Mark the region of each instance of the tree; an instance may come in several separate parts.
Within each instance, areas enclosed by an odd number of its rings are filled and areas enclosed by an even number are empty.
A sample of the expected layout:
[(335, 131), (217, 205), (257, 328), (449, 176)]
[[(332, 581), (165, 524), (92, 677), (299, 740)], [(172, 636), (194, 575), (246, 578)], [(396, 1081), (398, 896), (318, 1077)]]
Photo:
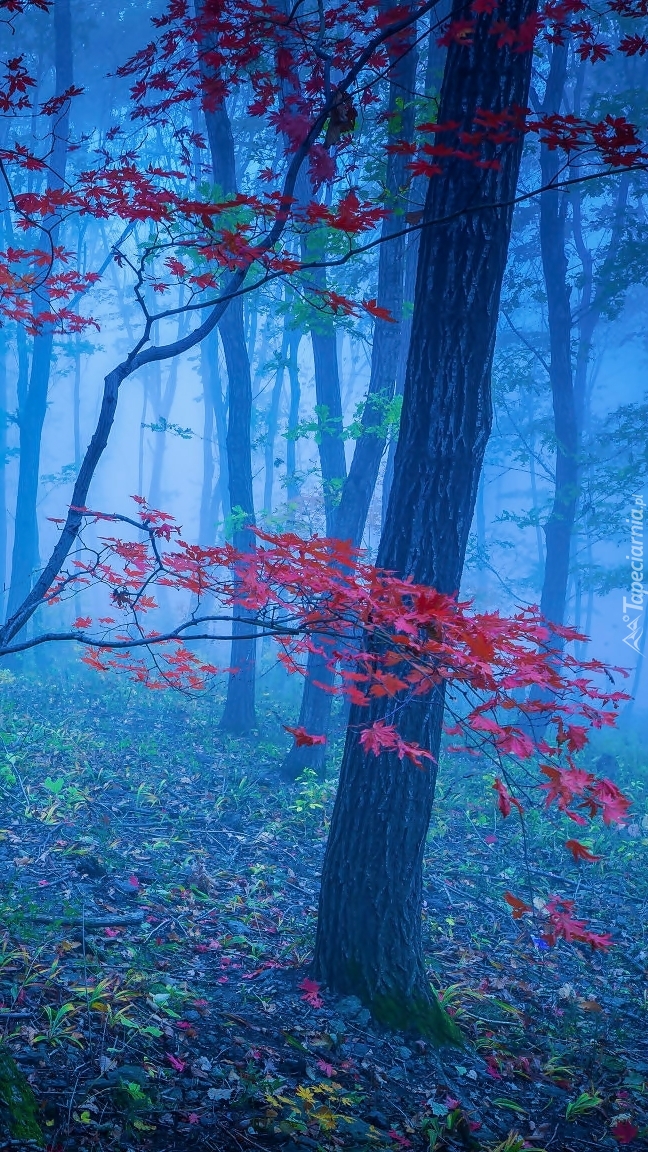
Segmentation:
[[(453, 157), (429, 186), (419, 258), (413, 322), (400, 432), (386, 522), (378, 551), (378, 565), (452, 596), (458, 590), (483, 457), (491, 423), (490, 379), (501, 284), (505, 265), (522, 145), (522, 133), (513, 130), (497, 151), (497, 165), (477, 169)], [(397, 1027), (414, 1027), (441, 1037), (452, 1033), (429, 987), (421, 944), (422, 859), (433, 799), (444, 708), (444, 688), (418, 699), (403, 697), (398, 705), (380, 698), (371, 705), (371, 719), (389, 718), (405, 741), (415, 740), (432, 752), (433, 760), (423, 771), (405, 766), (388, 750), (369, 763), (360, 740), (358, 706), (351, 710), (336, 802), (323, 870), (314, 967), (317, 977), (339, 992), (357, 994), (379, 1018)], [(463, 136), (472, 137), (481, 119), (504, 120), (513, 108), (526, 108), (530, 81), (532, 37), (521, 52), (492, 35), (493, 14), (478, 15), (468, 45), (457, 38), (450, 44), (442, 87), (436, 149), (454, 150)], [(512, 0), (499, 8), (499, 17), (518, 33), (534, 21), (534, 0)], [(493, 159), (488, 148), (483, 160)]]
[[(13, 613), (28, 593), (39, 561), (37, 506), (42, 431), (45, 419), (53, 349), (55, 324), (44, 319), (34, 336), (29, 383), (18, 413), (20, 436), (20, 466), (16, 506), (11, 578), (8, 599), (8, 613)], [(52, 198), (64, 188), (68, 149), (71, 98), (73, 94), (72, 31), (70, 0), (55, 0), (53, 7), (55, 75), (55, 92), (52, 100), (47, 192)], [(46, 282), (34, 287), (33, 312), (47, 316), (51, 311), (51, 292)], [(54, 210), (43, 218), (42, 228), (53, 251), (59, 241), (60, 215)]]
[[(327, 534), (360, 546), (387, 439), (385, 408), (395, 395), (403, 322), (404, 265), (406, 234), (402, 227), (407, 204), (408, 152), (414, 133), (414, 99), (417, 60), (411, 27), (389, 47), (389, 76), (387, 152), (384, 201), (386, 210), (381, 227), (382, 244), (379, 252), (378, 284), (372, 345), (370, 378), (352, 461), (327, 522)], [(326, 736), (329, 731), (334, 670), (328, 668), (325, 654), (311, 654), (307, 668), (298, 721), (308, 732)], [(306, 766), (323, 771), (326, 743), (319, 742), (312, 745), (293, 745), (282, 764), (282, 776), (293, 781)], [(387, 17), (394, 12), (394, 5), (383, 3), (380, 10)], [(337, 435), (343, 453), (342, 439)]]
[[(97, 653), (95, 667), (110, 666), (105, 654), (123, 652), (131, 674), (148, 676), (131, 658), (134, 647), (154, 652), (186, 635), (197, 641), (219, 638), (209, 627), (246, 622), (250, 641), (268, 630), (285, 643), (288, 669), (318, 646), (343, 664), (347, 698), (354, 702), (323, 882), (315, 969), (334, 989), (359, 993), (381, 1019), (448, 1036), (449, 1028), (427, 985), (420, 943), (421, 858), (433, 796), (447, 678), (487, 694), (469, 713), (473, 731), (492, 732), (497, 751), (527, 759), (534, 748), (524, 732), (500, 720), (517, 691), (541, 681), (556, 697), (564, 685), (551, 661), (538, 648), (552, 637), (537, 618), (469, 623), (456, 600), (490, 420), (490, 375), (500, 290), (515, 198), (536, 19), (531, 0), (506, 0), (496, 14), (489, 0), (477, 0), (475, 18), (452, 21), (438, 121), (429, 124), (411, 171), (431, 176), (424, 217), (402, 424), (378, 569), (363, 570), (353, 549), (334, 541), (281, 540), (269, 549), (206, 551), (185, 544), (167, 559), (159, 549), (176, 531), (166, 515), (146, 507), (139, 521), (110, 513), (109, 520), (146, 534), (151, 557), (137, 540), (110, 539), (83, 568), (65, 566), (84, 526), (106, 518), (86, 512), (89, 487), (111, 431), (121, 383), (141, 367), (183, 354), (215, 331), (232, 300), (269, 283), (313, 270), (295, 256), (296, 239), (314, 224), (325, 223), (346, 239), (341, 264), (382, 239), (357, 240), (383, 218), (383, 210), (347, 188), (330, 206), (316, 199), (305, 205), (296, 194), (302, 164), (323, 159), (316, 142), (366, 67), (386, 64), (384, 44), (433, 7), (427, 4), (385, 25), (361, 6), (349, 18), (351, 34), (338, 42), (340, 83), (323, 100), (324, 62), (317, 54), (307, 110), (289, 114), (278, 98), (280, 87), (250, 67), (284, 30), (271, 11), (243, 3), (227, 12), (226, 63), (235, 77), (245, 62), (262, 113), (291, 141), (281, 180), (268, 195), (240, 193), (219, 203), (187, 193), (182, 171), (137, 168), (127, 153), (78, 178), (74, 189), (60, 193), (66, 211), (145, 221), (145, 237), (117, 246), (116, 258), (131, 269), (142, 327), (134, 345), (106, 378), (101, 409), (56, 546), (29, 594), (0, 631), (0, 655), (56, 641), (78, 643)], [(175, 4), (159, 21), (163, 38), (132, 61), (137, 112), (154, 124), (176, 99), (191, 99), (169, 75), (177, 50), (192, 42), (194, 27)], [(623, 802), (608, 783), (579, 773), (572, 756), (583, 746), (583, 726), (569, 722), (563, 705), (538, 701), (527, 709), (552, 708), (556, 740), (547, 757), (571, 756), (565, 768), (547, 764), (548, 794), (566, 811), (575, 796), (590, 814), (623, 816)], [(23, 630), (36, 611), (79, 587), (81, 578), (105, 585), (116, 608), (130, 613), (125, 639), (112, 633), (122, 622), (103, 618), (103, 632), (88, 635), (84, 618), (66, 632), (24, 637)], [(556, 147), (596, 147), (605, 167), (646, 162), (632, 127), (615, 119), (593, 124), (554, 118), (536, 127)], [(201, 617), (193, 610), (168, 633), (146, 629), (142, 614), (155, 581), (195, 598), (222, 590), (226, 614)], [(6, 255), (4, 312), (38, 324), (25, 308), (17, 266), (29, 265), (30, 253)], [(52, 208), (48, 189), (13, 196), (27, 230)], [(163, 683), (185, 684), (202, 665), (182, 648), (167, 655)], [(164, 345), (160, 330), (183, 311), (206, 317), (181, 338)], [(591, 698), (618, 704), (618, 692), (593, 698), (586, 683), (574, 680), (587, 719), (607, 723), (589, 711)], [(552, 931), (587, 937), (557, 904)], [(319, 22), (307, 16), (302, 51), (319, 46)], [(360, 307), (326, 289), (322, 305), (352, 311)], [(20, 94), (22, 64), (11, 61), (8, 87)], [(14, 146), (6, 161), (18, 166), (26, 154)], [(229, 573), (224, 588), (211, 574), (220, 567)], [(143, 105), (161, 90), (163, 109)], [(311, 742), (319, 737), (295, 728), (296, 740)], [(514, 802), (501, 786), (496, 789), (504, 808)], [(56, 323), (71, 324), (70, 310), (60, 309)], [(297, 605), (295, 622), (285, 605), (291, 596)], [(173, 290), (168, 308), (153, 303)], [(509, 644), (522, 644), (512, 664)], [(158, 46), (165, 63), (156, 71)]]
[[(229, 395), (226, 446), (228, 469), (229, 506), (237, 518), (233, 538), (239, 547), (254, 548), (254, 538), (249, 528), (254, 522), (251, 446), (252, 384), (248, 350), (245, 340), (242, 299), (238, 297), (230, 301), (219, 323), (229, 381)], [(212, 29), (205, 3), (201, 0), (196, 5), (197, 18), (196, 38), (203, 89), (203, 108), (207, 129), (214, 184), (226, 198), (235, 198), (237, 194), (235, 151), (232, 130), (224, 98), (217, 95), (220, 77), (212, 61), (218, 58), (218, 38)], [(231, 663), (225, 707), (221, 721), (222, 728), (233, 733), (245, 733), (256, 728), (255, 697), (256, 653), (254, 640), (243, 639), (239, 633), (249, 631), (244, 624), (234, 623), (232, 637)]]

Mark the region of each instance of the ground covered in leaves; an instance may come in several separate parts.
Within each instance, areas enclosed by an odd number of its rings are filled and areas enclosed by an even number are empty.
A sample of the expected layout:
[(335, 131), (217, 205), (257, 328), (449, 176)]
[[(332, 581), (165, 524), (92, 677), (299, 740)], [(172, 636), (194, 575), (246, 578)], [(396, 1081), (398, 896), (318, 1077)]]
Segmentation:
[[(562, 849), (567, 830), (532, 814), (524, 838), (518, 822), (497, 817), (488, 766), (444, 765), (427, 860), (425, 924), (431, 979), (465, 1035), (465, 1048), (440, 1052), (413, 1036), (385, 1033), (355, 998), (338, 999), (309, 979), (320, 870), (335, 782), (307, 779), (291, 790), (277, 781), (277, 766), (288, 741), (268, 696), (260, 737), (246, 741), (228, 740), (217, 731), (218, 702), (153, 695), (94, 680), (42, 680), (3, 673), (0, 745), (0, 1024), (5, 1045), (35, 1093), (35, 1118), (49, 1150), (137, 1149), (344, 1150), (375, 1149), (568, 1149), (648, 1147), (647, 929), (648, 757), (640, 742), (617, 734), (613, 770), (634, 799), (632, 825), (623, 833), (603, 831), (587, 843), (605, 857), (600, 864), (576, 865)], [(551, 893), (577, 898), (581, 913), (616, 940), (609, 954), (593, 953), (563, 944), (549, 951), (541, 940), (543, 900)], [(535, 903), (537, 917), (513, 921), (502, 896), (508, 889)], [(0, 1058), (0, 1119), (10, 1092)], [(32, 1146), (24, 1133), (0, 1148)]]

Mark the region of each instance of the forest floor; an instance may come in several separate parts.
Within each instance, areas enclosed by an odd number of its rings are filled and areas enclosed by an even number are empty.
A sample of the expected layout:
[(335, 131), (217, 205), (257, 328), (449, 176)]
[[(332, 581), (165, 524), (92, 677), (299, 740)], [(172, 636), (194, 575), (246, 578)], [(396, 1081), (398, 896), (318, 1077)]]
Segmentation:
[[(617, 737), (619, 762), (634, 803), (633, 825), (623, 835), (605, 831), (592, 844), (606, 855), (603, 863), (581, 866), (567, 861), (557, 830), (531, 818), (528, 831), (536, 894), (578, 895), (579, 912), (616, 939), (610, 953), (590, 953), (569, 944), (546, 951), (533, 924), (512, 920), (502, 893), (528, 894), (520, 825), (498, 819), (489, 786), (481, 777), (442, 779), (426, 860), (425, 928), (431, 979), (466, 1037), (465, 1047), (441, 1052), (414, 1037), (384, 1032), (354, 998), (338, 999), (309, 980), (318, 886), (334, 783), (309, 780), (291, 789), (276, 783), (277, 762), (288, 741), (269, 702), (259, 740), (233, 741), (217, 733), (214, 703), (185, 701), (82, 680), (31, 681), (2, 674), (0, 874), (0, 1024), (6, 1044), (35, 1092), (37, 1115), (48, 1150), (253, 1150), (468, 1149), (648, 1149), (648, 938), (648, 801), (646, 753)], [(0, 1147), (31, 1147), (26, 1137)]]

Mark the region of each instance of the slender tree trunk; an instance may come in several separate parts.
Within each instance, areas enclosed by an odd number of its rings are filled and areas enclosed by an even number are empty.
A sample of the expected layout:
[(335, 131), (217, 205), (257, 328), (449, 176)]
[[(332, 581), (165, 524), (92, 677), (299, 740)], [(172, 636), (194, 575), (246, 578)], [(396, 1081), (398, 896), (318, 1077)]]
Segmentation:
[[(555, 466), (555, 488), (552, 509), (545, 525), (546, 553), (544, 578), (541, 596), (541, 610), (548, 619), (559, 624), (564, 623), (572, 534), (574, 525), (578, 490), (578, 431), (572, 367), (570, 290), (567, 281), (566, 228), (567, 197), (557, 191), (546, 191), (540, 197), (540, 244), (546, 291), (550, 349), (550, 379), (552, 391), (556, 445)], [(567, 45), (555, 45), (552, 50), (551, 62), (542, 109), (545, 114), (559, 113), (562, 101), (567, 67)], [(543, 187), (558, 176), (559, 160), (556, 152), (541, 146), (541, 170)]]
[[(356, 444), (350, 468), (336, 503), (327, 510), (327, 533), (360, 546), (386, 443), (385, 406), (395, 394), (401, 348), (405, 254), (405, 237), (400, 235), (407, 198), (407, 154), (388, 151), (385, 206), (391, 209), (383, 221), (381, 232), (383, 242), (379, 256), (377, 304), (390, 312), (392, 320), (375, 319), (369, 385), (361, 420), (361, 434)], [(391, 49), (392, 66), (389, 73), (388, 143), (409, 142), (414, 137), (414, 94), (417, 62), (412, 31), (408, 39), (400, 39)], [(298, 723), (312, 734), (327, 736), (330, 726), (334, 670), (328, 664), (326, 654), (309, 654)], [(285, 757), (281, 769), (283, 778), (294, 780), (307, 767), (323, 773), (327, 746), (320, 744), (299, 747), (295, 743)]]
[[(254, 551), (255, 537), (250, 530), (254, 523), (251, 447), (252, 389), (249, 354), (245, 336), (243, 302), (240, 297), (231, 301), (219, 324), (229, 381), (229, 404), (226, 440), (228, 468), (229, 499), (232, 513), (236, 518), (233, 534), (234, 546), (244, 551)], [(226, 701), (221, 723), (221, 729), (234, 733), (247, 733), (256, 727), (255, 694), (256, 641), (245, 638), (251, 633), (246, 614), (241, 608), (236, 608), (237, 618), (232, 625), (231, 672), (228, 677)], [(230, 121), (224, 101), (213, 107), (209, 98), (203, 103), (214, 181), (226, 196), (234, 196), (237, 190), (234, 143)], [(216, 48), (208, 34), (199, 45), (201, 73), (206, 87), (215, 76), (205, 55)], [(204, 12), (205, 0), (198, 0), (196, 10), (200, 18)]]
[[(158, 386), (156, 398), (158, 406), (154, 413), (154, 423), (162, 423), (163, 427), (168, 421), (176, 394), (178, 379), (178, 357), (170, 363), (166, 382), (163, 389), (161, 379), (161, 370), (158, 371)], [(153, 460), (149, 493), (149, 502), (152, 507), (159, 507), (162, 502), (162, 478), (167, 441), (167, 433), (163, 429), (155, 433)], [(178, 328), (178, 339), (182, 337), (184, 327), (181, 316)]]
[(203, 469), (199, 525), (199, 543), (203, 545), (213, 544), (215, 537), (215, 522), (212, 518), (214, 481), (214, 464), (213, 441), (215, 429), (214, 422), (214, 408), (211, 397), (211, 392), (208, 382), (209, 365), (207, 360), (208, 354), (207, 341), (203, 341), (200, 347), (200, 365), (203, 388), (203, 426), (202, 441)]
[(267, 515), (271, 515), (273, 508), (273, 494), (275, 463), (275, 445), (278, 428), (279, 414), (285, 374), (290, 337), (287, 316), (284, 321), (284, 329), (275, 378), (268, 415), (266, 440), (264, 448), (264, 463), (265, 467), (263, 507)]
[[(33, 576), (39, 561), (37, 510), (41, 440), (46, 411), (52, 356), (54, 330), (51, 324), (43, 324), (34, 338), (29, 387), (18, 412), (20, 443), (20, 457), (11, 578), (8, 603), (9, 616), (18, 607), (30, 590)], [(73, 84), (70, 0), (55, 0), (53, 10), (55, 70), (55, 93), (60, 96)], [(69, 125), (69, 100), (53, 117), (51, 134), (52, 148), (48, 186), (53, 193), (63, 187), (67, 157)], [(48, 313), (51, 309), (50, 294), (44, 286), (33, 293), (33, 306), (35, 314)], [(53, 246), (58, 242), (59, 219), (51, 215), (45, 219), (44, 226), (49, 232)]]
[(290, 391), (286, 452), (286, 497), (288, 509), (288, 521), (293, 520), (300, 489), (300, 485), (297, 475), (296, 446), (295, 432), (298, 426), (301, 394), (298, 359), (299, 346), (301, 341), (301, 334), (297, 331), (292, 331), (290, 335), (288, 358), (288, 371)]
[[(491, 371), (501, 287), (511, 229), (512, 209), (522, 149), (522, 137), (498, 148), (499, 168), (481, 171), (452, 156), (445, 162), (443, 174), (430, 181), (421, 240), (412, 333), (400, 432), (388, 512), (377, 564), (452, 595), (458, 591), (485, 448), (491, 427)], [(425, 969), (421, 930), (422, 869), (424, 849), (434, 795), (436, 770), (420, 770), (390, 754), (365, 755), (358, 736), (365, 723), (387, 717), (407, 740), (415, 740), (438, 756), (443, 714), (443, 692), (439, 688), (426, 699), (375, 700), (367, 709), (352, 708), (323, 872), (314, 963), (315, 976), (337, 992), (357, 994), (383, 1022), (442, 1038), (455, 1034), (431, 992)], [(532, 52), (514, 52), (492, 33), (493, 15), (479, 15), (471, 43), (449, 47), (438, 122), (459, 125), (436, 136), (451, 147), (460, 147), (458, 133), (471, 130), (477, 108), (496, 113), (527, 104)], [(534, 13), (534, 0), (503, 0), (495, 16), (514, 28)]]
[(7, 489), (6, 478), (7, 456), (8, 398), (7, 363), (7, 348), (6, 329), (2, 328), (0, 332), (0, 616), (4, 617), (5, 595), (5, 585), (7, 566)]
[[(438, 44), (445, 19), (449, 16), (452, 6), (451, 0), (440, 0), (430, 14), (430, 31), (427, 38), (427, 55), (425, 81), (425, 96), (430, 99), (440, 93), (447, 49)], [(405, 249), (404, 276), (404, 304), (412, 306), (414, 299), (421, 232), (416, 231), (407, 238)], [(388, 439), (387, 454), (381, 492), (381, 529), (384, 527), (394, 470), (394, 461), (399, 429), (393, 429)], [(406, 310), (401, 322), (399, 355), (395, 394), (400, 397), (403, 393), (412, 325), (412, 315)], [(423, 208), (429, 177), (420, 174), (412, 180), (409, 201), (410, 211), (414, 213)]]
[(215, 486), (212, 507), (212, 521), (217, 524), (219, 503), (222, 508), (224, 525), (228, 520), (231, 513), (229, 491), (229, 474), (227, 452), (227, 432), (229, 401), (229, 392), (227, 388), (224, 396), (220, 370), (218, 343), (218, 332), (214, 332), (208, 339), (208, 349), (211, 341), (213, 350), (208, 350), (208, 358), (209, 373), (207, 377), (211, 391), (211, 399), (214, 409), (217, 436), (219, 469), (217, 482)]

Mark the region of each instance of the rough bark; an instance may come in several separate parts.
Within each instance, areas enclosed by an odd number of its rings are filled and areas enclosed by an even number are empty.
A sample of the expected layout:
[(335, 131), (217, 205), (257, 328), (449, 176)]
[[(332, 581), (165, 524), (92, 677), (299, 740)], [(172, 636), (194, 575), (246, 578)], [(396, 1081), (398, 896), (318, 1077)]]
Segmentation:
[[(483, 457), (491, 425), (491, 371), (501, 284), (506, 258), (522, 144), (521, 138), (501, 147), (498, 170), (479, 170), (454, 157), (447, 161), (442, 175), (429, 182), (420, 252), (412, 332), (399, 440), (386, 522), (377, 557), (378, 564), (452, 595), (459, 587)], [(422, 771), (391, 755), (365, 756), (359, 741), (359, 731), (367, 722), (385, 717), (396, 723), (403, 737), (423, 744), (436, 756), (439, 750), (444, 700), (439, 691), (422, 700), (375, 701), (368, 709), (352, 708), (323, 872), (314, 963), (315, 976), (337, 992), (357, 994), (385, 1023), (446, 1039), (454, 1033), (430, 989), (425, 969), (421, 930), (422, 864), (437, 772)], [(490, 32), (493, 16), (481, 15), (470, 45), (449, 48), (441, 96), (440, 122), (458, 121), (459, 129), (441, 134), (445, 143), (457, 146), (455, 131), (470, 131), (476, 108), (498, 111), (527, 104), (532, 54), (511, 51)], [(534, 11), (534, 0), (504, 0), (496, 15), (515, 28)]]

